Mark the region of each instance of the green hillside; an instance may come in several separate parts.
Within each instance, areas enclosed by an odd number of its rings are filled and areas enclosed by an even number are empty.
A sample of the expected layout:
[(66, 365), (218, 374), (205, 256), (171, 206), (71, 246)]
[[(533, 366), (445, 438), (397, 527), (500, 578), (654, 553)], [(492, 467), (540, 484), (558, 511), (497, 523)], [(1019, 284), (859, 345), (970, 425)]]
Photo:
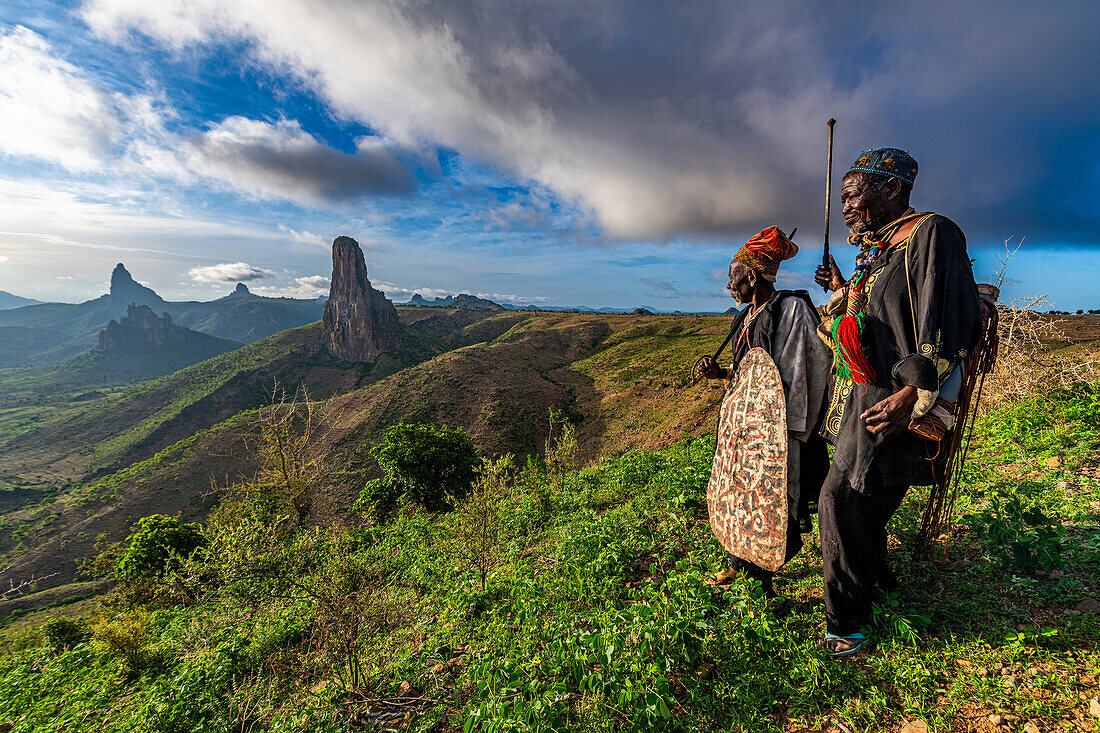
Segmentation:
[[(105, 606), (83, 601), (16, 620), (4, 639), (12, 653), (0, 660), (0, 720), (16, 731), (225, 731), (343, 731), (348, 729), (635, 731), (962, 731), (1003, 729), (1088, 730), (1100, 659), (1100, 627), (1090, 595), (1100, 573), (1100, 483), (1094, 475), (1094, 449), (1100, 441), (1100, 406), (1096, 384), (1002, 405), (978, 423), (978, 443), (966, 474), (952, 538), (931, 561), (910, 555), (924, 496), (912, 491), (890, 526), (901, 590), (878, 605), (870, 628), (877, 645), (856, 660), (831, 660), (813, 646), (822, 629), (820, 550), (813, 540), (777, 578), (778, 601), (767, 601), (753, 583), (739, 580), (726, 592), (704, 581), (722, 566), (722, 554), (708, 528), (704, 496), (713, 445), (712, 435), (655, 451), (634, 451), (573, 471), (570, 440), (557, 441), (551, 462), (489, 473), (460, 511), (430, 514), (410, 504), (382, 523), (365, 516), (350, 524), (297, 525), (258, 494), (227, 500), (200, 529), (204, 549), (164, 572), (121, 578)], [(64, 611), (83, 621), (43, 623)], [(1006, 537), (1023, 549), (1006, 553)], [(1030, 564), (1045, 551), (1050, 564)], [(103, 556), (115, 564), (121, 547)]]
[[(304, 385), (314, 398), (327, 399), (329, 490), (322, 511), (345, 512), (364, 478), (376, 469), (366, 453), (389, 425), (413, 420), (464, 426), (484, 453), (538, 454), (547, 436), (546, 416), (551, 408), (576, 417), (587, 457), (622, 451), (633, 437), (642, 445), (667, 445), (707, 431), (719, 393), (706, 387), (688, 388), (687, 370), (698, 354), (715, 348), (726, 327), (725, 319), (655, 317), (640, 326), (638, 317), (551, 313), (493, 313), (489, 311), (401, 309), (407, 324), (400, 348), (372, 365), (344, 363), (315, 352), (318, 325), (294, 329), (148, 384), (83, 405), (42, 408), (50, 418), (35, 422), (28, 407), (0, 415), (5, 440), (0, 446), (0, 476), (29, 498), (4, 516), (13, 537), (0, 551), (16, 563), (10, 572), (59, 572), (48, 585), (73, 578), (72, 557), (88, 552), (97, 535), (119, 536), (136, 517), (168, 507), (195, 519), (206, 515), (211, 482), (244, 475), (253, 468), (246, 446), (253, 423), (247, 412), (268, 402), (276, 379), (288, 391)], [(664, 432), (643, 436), (638, 426), (662, 424)], [(636, 410), (622, 410), (623, 399), (637, 399)], [(672, 375), (642, 376), (671, 366)], [(92, 483), (74, 483), (96, 476), (104, 477)], [(587, 361), (606, 351), (603, 360)]]

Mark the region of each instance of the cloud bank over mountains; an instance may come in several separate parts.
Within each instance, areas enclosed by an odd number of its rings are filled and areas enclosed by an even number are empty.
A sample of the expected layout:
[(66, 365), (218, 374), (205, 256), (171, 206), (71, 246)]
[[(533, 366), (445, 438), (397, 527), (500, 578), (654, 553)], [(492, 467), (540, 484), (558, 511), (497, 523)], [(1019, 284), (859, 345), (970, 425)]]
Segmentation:
[[(983, 0), (967, 3), (632, 2), (536, 3), (501, 0), (266, 0), (39, 0), (0, 7), (0, 157), (0, 289), (40, 278), (26, 295), (51, 299), (59, 278), (98, 271), (121, 250), (178, 297), (193, 297), (223, 284), (187, 272), (242, 263), (273, 274), (253, 282), (270, 293), (319, 293), (333, 236), (347, 234), (369, 243), (369, 266), (399, 292), (485, 292), (520, 301), (628, 305), (659, 297), (686, 309), (727, 307), (722, 284), (707, 273), (724, 268), (733, 246), (767, 225), (795, 226), (807, 255), (820, 237), (826, 118), (837, 117), (835, 178), (863, 148), (890, 144), (909, 149), (922, 164), (913, 204), (958, 219), (983, 270), (1005, 237), (1028, 238), (1018, 260), (1020, 294), (1056, 288), (1091, 294), (1098, 271), (1081, 258), (1100, 242), (1100, 96), (1100, 52), (1093, 4), (1077, 0), (1038, 6)], [(806, 288), (814, 262), (810, 256), (790, 262), (786, 283)], [(94, 294), (74, 280), (65, 298)], [(844, 232), (835, 201), (833, 232)]]
[[(110, 43), (139, 43), (148, 36), (181, 54), (196, 46), (244, 42), (255, 65), (314, 91), (341, 118), (362, 123), (412, 152), (440, 145), (547, 187), (593, 216), (610, 238), (660, 239), (681, 235), (740, 232), (781, 217), (806, 219), (819, 206), (825, 118), (837, 116), (840, 166), (863, 147), (890, 144), (909, 148), (923, 164), (921, 182), (936, 202), (966, 198), (987, 225), (1005, 217), (1034, 228), (1049, 218), (1052, 202), (1034, 198), (1064, 177), (1049, 153), (1058, 140), (1036, 140), (1028, 131), (1055, 118), (1068, 128), (1055, 138), (1073, 138), (1072, 125), (1095, 124), (1099, 102), (1079, 90), (1097, 88), (1100, 66), (1092, 29), (1078, 20), (1088, 4), (1068, 2), (1056, 9), (991, 2), (912, 4), (694, 3), (637, 4), (620, 0), (582, 5), (505, 2), (344, 3), (333, 0), (272, 0), (260, 12), (250, 0), (89, 0), (82, 17)], [(223, 165), (204, 169), (243, 188), (268, 193), (248, 170), (269, 173), (292, 169), (289, 146), (251, 146), (238, 135), (224, 135), (225, 146), (199, 145)], [(400, 169), (384, 154), (361, 156), (358, 190), (403, 190)], [(323, 184), (339, 166), (332, 161), (307, 168), (300, 190), (275, 183), (280, 192), (308, 199), (343, 195)], [(1068, 201), (1058, 207), (1069, 229), (1093, 231), (1098, 219)], [(306, 133), (283, 122), (265, 135), (295, 139)], [(239, 121), (230, 126), (238, 131), (266, 123)], [(245, 172), (229, 175), (240, 161)]]

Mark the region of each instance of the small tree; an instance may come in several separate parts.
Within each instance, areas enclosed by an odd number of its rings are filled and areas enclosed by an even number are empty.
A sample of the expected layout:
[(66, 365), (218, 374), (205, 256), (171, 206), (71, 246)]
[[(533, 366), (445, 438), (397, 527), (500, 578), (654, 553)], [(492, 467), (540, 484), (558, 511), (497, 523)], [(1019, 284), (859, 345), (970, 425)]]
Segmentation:
[(551, 410), (549, 414), (549, 428), (545, 446), (545, 458), (547, 470), (556, 488), (559, 492), (563, 487), (565, 475), (577, 471), (579, 466), (578, 453), (578, 445), (574, 426), (562, 413), (556, 410)]
[(463, 428), (422, 424), (397, 424), (387, 429), (380, 444), (370, 451), (395, 486), (399, 487), (414, 501), (431, 510), (448, 508), (448, 501), (461, 499), (474, 481), (478, 459), (474, 445)]
[(133, 533), (129, 536), (117, 562), (117, 574), (124, 578), (136, 578), (142, 576), (158, 577), (170, 570), (179, 567), (180, 563), (205, 543), (200, 526), (196, 523), (184, 524), (176, 517), (157, 514), (142, 518)]
[(325, 441), (331, 420), (328, 405), (313, 401), (305, 389), (301, 388), (293, 394), (288, 393), (279, 383), (275, 381), (268, 405), (260, 409), (258, 416), (259, 440), (255, 447), (259, 462), (259, 470), (251, 485), (242, 486), (257, 498), (265, 496), (274, 503), (277, 514), (286, 504), (292, 507), (299, 522), (304, 522), (312, 511), (314, 494), (323, 476), (322, 463), (324, 452), (320, 449)]
[(461, 501), (455, 500), (455, 533), (452, 544), (454, 554), (480, 574), (481, 590), (485, 590), (488, 572), (499, 562), (499, 549), (501, 530), (499, 514), (501, 504), (507, 492), (508, 482), (514, 470), (512, 455), (504, 455), (491, 460), (485, 459), (477, 472), (477, 479), (467, 496)]

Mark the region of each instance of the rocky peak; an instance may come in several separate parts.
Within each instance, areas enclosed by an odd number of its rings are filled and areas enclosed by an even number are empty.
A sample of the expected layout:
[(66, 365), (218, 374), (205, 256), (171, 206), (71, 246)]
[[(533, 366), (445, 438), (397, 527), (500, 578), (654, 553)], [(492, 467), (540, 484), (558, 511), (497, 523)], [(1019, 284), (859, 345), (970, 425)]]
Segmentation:
[(237, 283), (235, 288), (233, 292), (231, 293), (231, 297), (236, 296), (247, 296), (251, 295), (251, 293), (247, 286), (243, 283)]
[(355, 239), (341, 235), (335, 239), (332, 246), (333, 266), (329, 298), (325, 307), (320, 344), (333, 356), (348, 361), (374, 362), (378, 355), (395, 347), (401, 323), (393, 304), (379, 291), (372, 287), (368, 278), (363, 252)]
[(493, 301), (475, 296), (467, 293), (463, 293), (453, 298), (451, 305), (461, 308), (491, 310), (504, 310), (504, 307)]
[(152, 290), (135, 281), (122, 263), (118, 263), (112, 272), (110, 287), (110, 296), (115, 312), (121, 313), (123, 307), (127, 307), (131, 304), (154, 306), (158, 307), (164, 304), (164, 300)]
[(141, 345), (162, 345), (172, 338), (175, 330), (183, 330), (174, 325), (168, 313), (164, 313), (159, 318), (149, 306), (130, 303), (127, 309), (127, 315), (119, 320), (111, 320), (106, 328), (99, 335), (99, 349), (111, 351), (132, 350)]

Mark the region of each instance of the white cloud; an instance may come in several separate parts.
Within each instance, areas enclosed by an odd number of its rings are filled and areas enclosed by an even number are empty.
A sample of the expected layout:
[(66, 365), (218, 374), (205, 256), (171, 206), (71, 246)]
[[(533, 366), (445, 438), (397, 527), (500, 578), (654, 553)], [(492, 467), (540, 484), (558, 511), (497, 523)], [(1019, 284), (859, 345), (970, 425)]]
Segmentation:
[(262, 286), (251, 289), (255, 294), (271, 297), (314, 298), (328, 294), (330, 285), (330, 279), (322, 275), (312, 275), (295, 278), (292, 284), (287, 286)]
[(395, 302), (407, 302), (415, 293), (419, 293), (425, 299), (441, 298), (456, 294), (445, 289), (431, 288), (409, 288), (386, 282), (378, 281), (372, 281), (372, 286), (382, 292), (391, 300)]
[(25, 27), (17, 26), (0, 36), (0, 137), (0, 150), (8, 154), (31, 156), (58, 162), (71, 169), (89, 169), (97, 167), (108, 157), (121, 132), (122, 122), (113, 97), (88, 79), (81, 70), (57, 56), (44, 39)]
[(9, 260), (9, 257), (5, 256), (0, 256), (0, 262), (5, 262)]
[(487, 293), (477, 293), (475, 297), (491, 300), (498, 303), (518, 304), (516, 303), (545, 304), (555, 302), (558, 298), (546, 296), (524, 296), (513, 294)]
[(279, 230), (288, 233), (296, 243), (315, 245), (327, 249), (331, 248), (331, 243), (323, 237), (310, 231), (299, 231), (280, 223)]
[(233, 263), (222, 263), (205, 266), (195, 267), (188, 270), (188, 275), (196, 282), (214, 284), (245, 282), (251, 282), (275, 275), (272, 271), (259, 268), (244, 262), (237, 262)]

